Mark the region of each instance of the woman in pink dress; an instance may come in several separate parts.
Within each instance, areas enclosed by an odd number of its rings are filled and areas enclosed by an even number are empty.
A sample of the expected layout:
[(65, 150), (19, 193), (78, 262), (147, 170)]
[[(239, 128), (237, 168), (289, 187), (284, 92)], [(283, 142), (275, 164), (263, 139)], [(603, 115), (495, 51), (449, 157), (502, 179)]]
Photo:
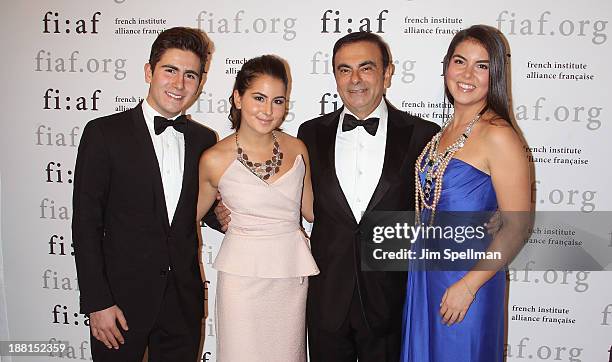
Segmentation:
[(237, 75), (230, 101), (232, 105), (229, 117), (236, 131), (205, 152), (200, 158), (198, 221), (213, 204), (218, 190), (226, 207), (231, 211), (232, 219), (213, 266), (218, 272), (217, 290), (215, 308), (217, 327), (217, 362), (233, 361), (306, 361), (305, 334), (305, 313), (308, 277), (319, 273), (309, 248), (309, 243), (300, 226), (301, 216), (311, 221), (313, 217), (312, 204), (313, 200), (307, 149), (301, 141), (278, 130), (286, 114), (288, 77), (285, 64), (275, 56), (266, 55), (248, 60)]

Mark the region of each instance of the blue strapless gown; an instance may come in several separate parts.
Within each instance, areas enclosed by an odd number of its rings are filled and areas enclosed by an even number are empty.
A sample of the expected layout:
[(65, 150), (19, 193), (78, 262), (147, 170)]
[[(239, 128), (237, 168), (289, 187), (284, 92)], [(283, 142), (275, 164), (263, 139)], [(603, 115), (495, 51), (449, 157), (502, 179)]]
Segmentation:
[[(450, 327), (442, 324), (439, 312), (441, 300), (445, 290), (465, 275), (468, 271), (444, 271), (414, 270), (410, 268), (408, 279), (406, 301), (404, 307), (401, 362), (495, 362), (503, 360), (504, 337), (505, 328), (504, 321), (506, 281), (505, 271), (498, 272), (479, 290), (463, 321)], [(497, 201), (490, 176), (472, 166), (458, 159), (451, 159), (443, 177), (442, 191), (436, 212), (449, 211), (492, 211), (497, 209)], [(422, 222), (429, 223), (429, 213), (424, 212)], [(423, 184), (424, 175), (420, 175)]]

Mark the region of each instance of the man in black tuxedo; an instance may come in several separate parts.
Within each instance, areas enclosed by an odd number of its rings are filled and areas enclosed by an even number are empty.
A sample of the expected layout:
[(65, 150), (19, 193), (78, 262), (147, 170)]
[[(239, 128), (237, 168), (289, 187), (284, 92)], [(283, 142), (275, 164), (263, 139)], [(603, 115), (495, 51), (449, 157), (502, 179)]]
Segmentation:
[(310, 361), (315, 362), (328, 361), (332, 362), (355, 361), (365, 362), (398, 361), (400, 355), (402, 311), (406, 288), (406, 272), (361, 271), (359, 224), (362, 216), (372, 211), (414, 210), (414, 167), (416, 159), (425, 145), (440, 128), (436, 125), (395, 109), (384, 97), (385, 90), (389, 87), (393, 71), (388, 48), (380, 37), (372, 33), (358, 32), (349, 34), (338, 40), (333, 48), (333, 67), (338, 92), (344, 104), (342, 108), (334, 112), (303, 123), (299, 129), (298, 136), (308, 147), (311, 165), (315, 218), (311, 236), (312, 252), (321, 272), (309, 280), (307, 312)]
[(73, 200), (74, 213), (72, 229), (79, 286), (81, 312), (89, 315), (92, 338), (92, 354), (95, 361), (141, 361), (148, 346), (149, 361), (196, 361), (200, 342), (202, 320), (204, 312), (204, 289), (200, 271), (196, 217), (196, 206), (198, 190), (198, 164), (201, 153), (216, 143), (216, 133), (181, 115), (194, 100), (201, 84), (208, 52), (208, 44), (202, 31), (186, 28), (172, 28), (161, 33), (153, 44), (149, 60), (144, 69), (146, 82), (150, 84), (147, 98), (133, 109), (91, 121), (85, 127), (79, 147), (75, 172)]

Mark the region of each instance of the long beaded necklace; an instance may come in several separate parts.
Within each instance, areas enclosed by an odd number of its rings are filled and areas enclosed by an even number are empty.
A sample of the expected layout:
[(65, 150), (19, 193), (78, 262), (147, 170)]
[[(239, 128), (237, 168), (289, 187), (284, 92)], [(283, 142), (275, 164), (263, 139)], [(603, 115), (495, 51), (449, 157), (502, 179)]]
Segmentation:
[(235, 137), (237, 149), (237, 159), (255, 175), (265, 181), (274, 175), (279, 172), (283, 157), (275, 132), (272, 132), (273, 143), (272, 158), (262, 162), (252, 162), (245, 151), (240, 145), (238, 141), (238, 134), (236, 131)]
[[(439, 142), (441, 137), (445, 130), (454, 119), (454, 115), (445, 122), (440, 130), (425, 147), (417, 160), (415, 167), (415, 221), (417, 225), (421, 225), (421, 208), (431, 209), (429, 221), (429, 225), (432, 225), (435, 217), (436, 208), (441, 195), (443, 176), (448, 164), (456, 152), (464, 146), (474, 126), (485, 112), (487, 108), (486, 106), (470, 121), (465, 130), (454, 143), (450, 145), (442, 152), (438, 152)], [(421, 185), (420, 173), (425, 172), (425, 186)], [(430, 197), (433, 190), (433, 200), (429, 203)], [(427, 162), (423, 163), (423, 161), (427, 156)]]

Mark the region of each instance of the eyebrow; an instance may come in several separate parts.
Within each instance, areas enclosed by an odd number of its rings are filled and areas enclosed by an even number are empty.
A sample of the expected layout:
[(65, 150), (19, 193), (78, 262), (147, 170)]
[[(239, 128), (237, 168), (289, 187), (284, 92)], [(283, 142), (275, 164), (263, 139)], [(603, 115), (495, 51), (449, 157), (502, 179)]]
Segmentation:
[[(460, 54), (456, 54), (452, 56), (454, 57), (453, 58), (457, 57), (458, 58), (463, 59), (461, 60), (467, 61), (467, 59), (461, 55)], [(480, 60), (476, 61), (476, 63), (490, 63), (490, 61), (488, 60)]]
[[(358, 68), (368, 65), (376, 66), (376, 64), (374, 61), (370, 60), (366, 60), (358, 64)], [(351, 68), (351, 66), (347, 64), (343, 63), (342, 64), (338, 64), (336, 68), (338, 69), (343, 67), (350, 68)]]
[(365, 61), (359, 64), (359, 67), (362, 67), (368, 65), (376, 66), (376, 63), (375, 62), (371, 60), (366, 60), (368, 61)]
[[(172, 69), (172, 70), (179, 71), (179, 68), (171, 64), (165, 64), (160, 66), (163, 68)], [(196, 71), (189, 69), (185, 70), (184, 73), (188, 74), (192, 74), (198, 77), (199, 77), (199, 75)]]
[[(259, 95), (266, 98), (270, 98), (265, 94), (260, 92), (254, 92), (251, 94), (258, 95)], [(286, 97), (284, 96), (278, 96), (273, 99), (286, 99)]]

